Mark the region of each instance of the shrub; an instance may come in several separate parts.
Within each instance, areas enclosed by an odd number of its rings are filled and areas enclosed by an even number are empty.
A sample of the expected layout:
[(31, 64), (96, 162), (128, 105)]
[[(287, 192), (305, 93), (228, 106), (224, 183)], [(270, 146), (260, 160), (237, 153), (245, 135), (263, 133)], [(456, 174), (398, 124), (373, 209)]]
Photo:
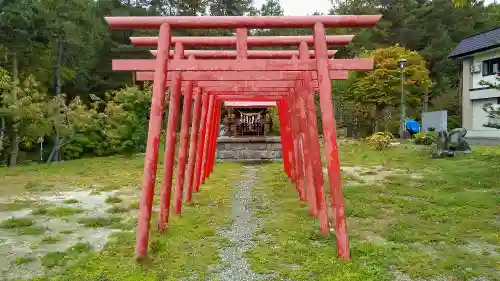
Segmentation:
[(391, 142), (395, 139), (394, 138), (392, 134), (388, 132), (378, 132), (373, 134), (369, 137), (365, 139), (367, 140), (370, 146), (377, 150), (384, 150), (390, 147)]
[(437, 132), (435, 131), (431, 131), (429, 132), (421, 132), (416, 134), (415, 137), (415, 144), (420, 145), (431, 145), (436, 142), (437, 138)]

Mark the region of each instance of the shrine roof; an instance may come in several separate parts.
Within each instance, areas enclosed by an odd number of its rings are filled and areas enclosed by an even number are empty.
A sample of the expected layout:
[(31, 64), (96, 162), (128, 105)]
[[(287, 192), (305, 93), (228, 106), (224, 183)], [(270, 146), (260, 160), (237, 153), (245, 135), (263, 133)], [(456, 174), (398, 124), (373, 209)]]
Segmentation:
[(272, 107), (276, 106), (276, 102), (268, 101), (230, 101), (232, 102), (226, 101), (228, 102), (224, 102), (224, 106), (227, 107), (251, 107), (255, 108)]

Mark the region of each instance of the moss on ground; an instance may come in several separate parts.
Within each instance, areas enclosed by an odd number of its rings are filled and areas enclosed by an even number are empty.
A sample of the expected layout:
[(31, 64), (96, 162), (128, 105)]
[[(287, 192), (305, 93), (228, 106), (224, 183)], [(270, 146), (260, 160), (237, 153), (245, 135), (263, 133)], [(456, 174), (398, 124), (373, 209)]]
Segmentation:
[(35, 222), (33, 219), (29, 218), (12, 218), (1, 222), (0, 224), (0, 228), (12, 229), (17, 228), (21, 228), (28, 227), (32, 226)]
[(33, 211), (32, 214), (35, 215), (41, 215), (51, 217), (63, 217), (70, 216), (75, 214), (82, 213), (84, 210), (80, 208), (68, 207), (64, 206), (54, 207), (41, 206)]
[[(499, 276), (498, 257), (494, 252), (499, 242), (497, 222), (500, 208), (499, 192), (495, 187), (500, 177), (500, 156), (498, 148), (485, 149), (472, 155), (436, 160), (430, 158), (428, 152), (409, 149), (402, 147), (380, 152), (371, 150), (360, 144), (341, 146), (341, 165), (356, 166), (371, 166), (382, 165), (388, 169), (403, 169), (409, 174), (418, 173), (424, 176), (418, 179), (403, 176), (389, 177), (381, 184), (361, 184), (344, 188), (344, 193), (352, 260), (346, 263), (336, 259), (335, 234), (325, 237), (318, 236), (318, 223), (309, 217), (307, 207), (298, 202), (295, 189), (282, 172), (282, 164), (271, 164), (262, 167), (262, 183), (255, 191), (257, 213), (263, 223), (258, 240), (258, 246), (247, 253), (254, 271), (263, 273), (278, 272), (280, 277), (291, 280), (395, 280), (397, 275), (414, 280), (436, 280), (443, 277), (448, 280), (469, 280), (474, 277), (486, 280), (494, 280)], [(484, 251), (473, 250), (470, 245), (475, 245)]]

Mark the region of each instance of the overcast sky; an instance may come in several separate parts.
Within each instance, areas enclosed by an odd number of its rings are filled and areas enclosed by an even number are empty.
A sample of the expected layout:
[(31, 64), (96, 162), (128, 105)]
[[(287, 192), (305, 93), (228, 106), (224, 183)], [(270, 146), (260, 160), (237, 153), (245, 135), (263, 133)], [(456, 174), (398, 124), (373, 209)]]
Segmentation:
[[(329, 0), (280, 0), (281, 5), (284, 10), (284, 14), (288, 16), (310, 15), (317, 11), (327, 15), (332, 6)], [(263, 3), (265, 3), (265, 0), (254, 0), (255, 6), (260, 8)], [(485, 0), (484, 2), (487, 4), (494, 3), (499, 3), (500, 0)]]
[[(284, 10), (284, 14), (288, 16), (309, 15), (313, 14), (314, 12), (318, 11), (322, 13), (327, 14), (332, 6), (329, 0), (280, 0), (281, 5)], [(263, 3), (265, 3), (265, 0), (254, 0), (255, 6), (260, 8)]]

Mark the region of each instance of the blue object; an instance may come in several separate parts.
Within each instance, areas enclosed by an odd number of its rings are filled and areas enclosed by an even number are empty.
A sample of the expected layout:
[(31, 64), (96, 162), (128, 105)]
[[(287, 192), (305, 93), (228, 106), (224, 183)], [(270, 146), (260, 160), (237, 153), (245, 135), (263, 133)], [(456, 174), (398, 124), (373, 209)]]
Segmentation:
[(406, 120), (406, 126), (407, 130), (411, 132), (413, 134), (419, 133), (420, 131), (420, 126), (418, 122), (414, 120)]

